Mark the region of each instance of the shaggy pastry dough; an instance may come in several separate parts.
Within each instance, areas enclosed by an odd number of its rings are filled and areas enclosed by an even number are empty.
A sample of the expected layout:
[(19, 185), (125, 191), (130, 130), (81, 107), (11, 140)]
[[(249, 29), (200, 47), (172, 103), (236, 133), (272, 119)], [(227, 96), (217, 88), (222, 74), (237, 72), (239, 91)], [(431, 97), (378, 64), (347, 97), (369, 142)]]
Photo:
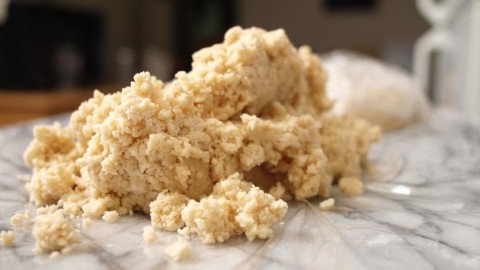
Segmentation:
[(319, 57), (307, 47), (294, 48), (283, 30), (267, 32), (258, 28), (243, 29), (235, 27), (226, 32), (224, 42), (201, 50), (193, 55), (192, 72), (177, 72), (173, 81), (165, 85), (147, 72), (138, 73), (131, 84), (118, 93), (105, 95), (97, 91), (73, 113), (67, 128), (58, 124), (35, 127), (33, 140), (25, 153), (26, 163), (33, 168), (33, 176), (27, 186), (36, 205), (56, 204), (65, 209), (66, 214), (99, 217), (106, 211), (115, 211), (122, 216), (140, 210), (151, 215), (153, 227), (174, 231), (186, 225), (206, 243), (222, 242), (234, 235), (245, 233), (249, 240), (271, 237), (273, 231), (270, 227), (284, 216), (287, 205), (280, 199), (276, 199), (260, 189), (273, 191), (277, 197), (303, 199), (319, 195), (328, 198), (332, 182), (344, 176), (358, 177), (367, 162), (366, 157), (370, 144), (379, 138), (379, 129), (362, 120), (349, 117), (326, 116), (331, 104), (325, 95), (326, 76)]
[(241, 180), (237, 172), (224, 180), (217, 183), (214, 187), (211, 195), (198, 201), (190, 200), (187, 206), (183, 209), (181, 214), (186, 226), (190, 228), (190, 232), (196, 233), (204, 243), (210, 243), (223, 242), (233, 236), (244, 233), (250, 241), (257, 238), (264, 239), (273, 236), (273, 231), (271, 226), (285, 215), (287, 208), (287, 204), (281, 200), (277, 200), (271, 195), (264, 192), (250, 183)]
[(359, 195), (363, 193), (363, 183), (360, 179), (352, 177), (344, 177), (339, 180), (339, 187), (340, 191), (348, 195)]
[(319, 203), (319, 205), (320, 209), (324, 211), (328, 211), (332, 210), (335, 204), (335, 199), (333, 198), (329, 198)]
[(176, 261), (182, 260), (184, 258), (191, 252), (191, 247), (190, 243), (189, 243), (183, 239), (180, 239), (170, 245), (165, 249), (165, 253), (171, 258)]
[(181, 212), (186, 205), (189, 199), (184, 195), (177, 192), (169, 192), (168, 190), (164, 190), (158, 195), (156, 200), (150, 203), (150, 211), (152, 226), (156, 228), (172, 231), (175, 231), (180, 228), (184, 226), (184, 222), (181, 218)]
[(72, 224), (65, 217), (62, 209), (51, 208), (47, 209), (44, 208), (37, 212), (33, 226), (32, 233), (36, 240), (35, 252), (51, 252), (60, 251), (64, 252), (70, 249), (72, 245), (80, 241), (79, 235), (75, 230)]
[(119, 218), (118, 212), (114, 211), (107, 211), (103, 214), (102, 218), (105, 222), (110, 223), (117, 221)]
[(24, 214), (18, 213), (11, 217), (10, 222), (10, 223), (13, 227), (17, 227), (21, 225), (23, 225), (30, 220), (31, 216), (31, 211), (27, 210), (26, 210)]
[(6, 247), (10, 247), (13, 243), (15, 239), (15, 235), (14, 231), (10, 230), (6, 231), (1, 231), (0, 234), (0, 242), (2, 246)]
[(154, 244), (157, 240), (158, 238), (154, 228), (151, 226), (145, 226), (143, 229), (143, 238), (146, 243), (150, 244)]

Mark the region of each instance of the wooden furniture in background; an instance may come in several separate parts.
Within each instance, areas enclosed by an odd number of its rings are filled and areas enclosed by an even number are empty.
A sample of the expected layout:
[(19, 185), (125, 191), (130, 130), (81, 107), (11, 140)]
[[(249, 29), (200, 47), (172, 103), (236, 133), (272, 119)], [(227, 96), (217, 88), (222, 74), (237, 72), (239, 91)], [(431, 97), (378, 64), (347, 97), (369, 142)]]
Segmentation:
[(47, 91), (22, 91), (0, 90), (0, 125), (4, 125), (53, 115), (74, 110), (84, 101), (93, 96), (94, 89), (97, 89), (104, 93), (112, 93), (121, 90), (124, 85), (106, 85), (104, 86), (83, 88), (77, 89), (63, 89)]

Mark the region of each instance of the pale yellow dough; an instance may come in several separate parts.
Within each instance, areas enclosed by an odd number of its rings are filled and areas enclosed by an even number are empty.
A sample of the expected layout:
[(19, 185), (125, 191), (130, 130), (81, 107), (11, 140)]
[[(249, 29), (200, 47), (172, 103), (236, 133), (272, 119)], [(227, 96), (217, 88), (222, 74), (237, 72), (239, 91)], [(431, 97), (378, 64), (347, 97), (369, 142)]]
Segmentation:
[(117, 221), (119, 218), (118, 212), (114, 211), (107, 211), (103, 214), (102, 219), (108, 223), (111, 223)]
[(352, 177), (344, 177), (339, 180), (339, 187), (340, 191), (348, 195), (359, 195), (363, 193), (363, 183), (360, 179)]
[[(271, 238), (273, 231), (272, 226), (284, 216), (288, 205), (281, 199), (305, 199), (316, 196), (329, 197), (331, 184), (343, 177), (359, 177), (367, 163), (369, 145), (379, 139), (381, 130), (365, 121), (349, 117), (336, 117), (325, 114), (333, 104), (325, 97), (325, 83), (327, 76), (322, 67), (320, 58), (307, 47), (294, 48), (283, 30), (268, 32), (258, 28), (245, 29), (235, 27), (226, 32), (224, 42), (198, 51), (193, 56), (192, 71), (178, 72), (174, 80), (166, 84), (145, 72), (136, 74), (132, 83), (120, 92), (107, 96), (96, 90), (91, 99), (85, 102), (72, 114), (69, 125), (63, 128), (60, 124), (37, 126), (34, 131), (34, 139), (25, 152), (26, 163), (33, 168), (33, 177), (27, 185), (32, 201), (38, 205), (54, 204), (64, 209), (65, 214), (99, 217), (110, 210), (124, 216), (139, 210), (150, 215), (154, 227), (171, 231), (179, 230), (196, 234), (206, 243), (222, 242), (236, 235), (245, 234), (249, 240)], [(60, 249), (61, 246), (48, 244), (40, 250)], [(61, 219), (60, 214), (55, 214), (55, 220)], [(36, 237), (42, 239), (42, 234), (37, 232)], [(265, 192), (271, 190), (275, 197)], [(48, 223), (44, 216), (41, 223)]]
[(64, 252), (70, 249), (73, 244), (80, 242), (80, 238), (73, 225), (64, 215), (63, 209), (47, 208), (48, 209), (43, 208), (38, 211), (34, 221), (32, 232), (33, 235), (36, 239), (36, 245), (35, 250), (37, 253), (46, 252), (52, 252), (59, 251)]
[(191, 251), (191, 247), (190, 243), (189, 243), (183, 239), (180, 239), (170, 245), (165, 249), (165, 253), (171, 258), (176, 261), (179, 261), (185, 258)]
[(330, 198), (321, 202), (320, 202), (319, 206), (321, 210), (326, 211), (331, 211), (333, 208), (335, 204), (335, 200), (334, 198)]
[(157, 240), (158, 238), (154, 228), (151, 226), (145, 226), (143, 229), (143, 238), (146, 243), (150, 244), (154, 244)]
[(180, 228), (184, 226), (184, 222), (181, 217), (181, 213), (183, 209), (186, 205), (189, 199), (184, 195), (177, 192), (169, 192), (168, 190), (164, 190), (158, 195), (156, 199), (150, 203), (150, 211), (152, 226), (156, 228), (172, 231), (175, 231)]
[(15, 239), (15, 235), (14, 231), (10, 230), (6, 231), (1, 231), (0, 234), (0, 243), (5, 247), (10, 247)]
[(264, 239), (271, 237), (273, 233), (271, 226), (285, 215), (287, 209), (287, 205), (284, 201), (275, 199), (272, 195), (268, 194), (256, 187), (252, 184), (241, 180), (238, 173), (237, 173), (216, 184), (213, 189), (212, 195), (202, 199), (198, 202), (194, 200), (190, 200), (187, 206), (183, 209), (181, 214), (182, 218), (185, 222), (186, 226), (190, 228), (190, 232), (196, 233), (204, 243), (211, 243), (222, 242), (236, 235), (245, 234), (250, 241), (257, 238)]
[(31, 216), (31, 212), (28, 210), (26, 210), (24, 214), (18, 213), (11, 217), (10, 222), (13, 227), (16, 227), (21, 225), (24, 224), (30, 220)]

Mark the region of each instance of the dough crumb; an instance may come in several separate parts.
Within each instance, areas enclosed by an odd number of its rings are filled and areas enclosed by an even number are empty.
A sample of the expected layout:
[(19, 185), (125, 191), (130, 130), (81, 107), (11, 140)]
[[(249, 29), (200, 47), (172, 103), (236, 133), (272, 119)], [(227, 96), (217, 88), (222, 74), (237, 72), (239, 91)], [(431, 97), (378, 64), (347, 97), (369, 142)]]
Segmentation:
[(56, 205), (47, 205), (47, 206), (39, 208), (38, 208), (36, 212), (36, 216), (43, 215), (51, 214), (59, 210), (59, 207)]
[(270, 194), (277, 199), (281, 199), (285, 201), (289, 201), (289, 200), (293, 199), (292, 195), (290, 194), (281, 182), (277, 182), (276, 184), (269, 189), (268, 193)]
[(360, 179), (353, 177), (345, 177), (341, 178), (338, 185), (341, 192), (348, 195), (359, 195), (363, 193), (363, 183)]
[(51, 212), (52, 209), (46, 209), (44, 208), (37, 211), (37, 215), (34, 219), (32, 233), (36, 240), (35, 252), (38, 253), (69, 250), (73, 244), (80, 242), (79, 234), (75, 231), (74, 227), (69, 220), (66, 219), (62, 210), (61, 209)]
[(88, 228), (92, 226), (92, 220), (89, 218), (88, 217), (84, 217), (82, 220), (82, 228), (86, 229), (87, 228)]
[(111, 198), (107, 196), (103, 198), (98, 198), (90, 200), (90, 201), (82, 206), (82, 210), (86, 216), (93, 217), (99, 217), (103, 215), (107, 212), (108, 212), (107, 209), (112, 202)]
[(146, 243), (150, 244), (154, 244), (157, 240), (158, 238), (154, 228), (151, 226), (145, 226), (143, 229), (143, 238)]
[(190, 238), (190, 234), (192, 233), (190, 227), (184, 226), (186, 227), (180, 228), (177, 230), (177, 233), (183, 236), (188, 239)]
[(170, 231), (175, 231), (180, 228), (184, 226), (184, 222), (181, 217), (181, 212), (188, 202), (189, 198), (177, 192), (170, 192), (167, 190), (163, 190), (165, 191), (160, 192), (156, 199), (150, 203), (150, 208), (151, 222), (153, 227)]
[(14, 231), (10, 230), (6, 231), (1, 231), (0, 236), (0, 240), (2, 245), (6, 247), (10, 247), (15, 239), (15, 235)]
[(26, 210), (24, 214), (18, 213), (11, 217), (10, 222), (12, 226), (16, 227), (21, 225), (24, 224), (30, 220), (31, 215), (31, 211), (27, 210)]
[(112, 223), (118, 220), (119, 219), (119, 215), (117, 211), (105, 211), (102, 217), (102, 219), (108, 223)]
[(287, 203), (280, 199), (276, 199), (271, 195), (261, 190), (252, 184), (241, 179), (239, 173), (234, 173), (226, 179), (219, 182), (213, 188), (212, 195), (205, 197), (198, 202), (194, 200), (190, 200), (187, 206), (182, 210), (182, 218), (185, 222), (186, 226), (190, 228), (190, 232), (197, 234), (204, 243), (220, 243), (229, 239), (234, 236), (244, 233), (249, 241), (256, 239), (265, 239), (271, 237), (273, 233), (272, 225), (276, 223), (285, 215), (287, 208)]
[(49, 259), (54, 259), (59, 257), (61, 253), (58, 251), (54, 251), (49, 255)]
[(183, 239), (178, 239), (176, 242), (170, 245), (165, 249), (165, 253), (171, 258), (176, 261), (179, 261), (185, 258), (191, 251), (191, 247), (190, 243)]
[(330, 198), (321, 202), (320, 202), (319, 206), (321, 210), (327, 211), (331, 211), (333, 208), (335, 204), (335, 200), (334, 198)]

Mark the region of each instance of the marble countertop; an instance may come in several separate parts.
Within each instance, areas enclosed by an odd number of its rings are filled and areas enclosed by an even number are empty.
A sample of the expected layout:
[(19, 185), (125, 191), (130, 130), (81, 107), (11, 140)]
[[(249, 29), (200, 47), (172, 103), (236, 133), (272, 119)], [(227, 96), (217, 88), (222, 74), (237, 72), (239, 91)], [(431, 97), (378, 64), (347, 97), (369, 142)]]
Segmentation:
[[(349, 197), (336, 194), (336, 206), (333, 212), (319, 212), (318, 200), (291, 203), (284, 221), (278, 225), (275, 237), (266, 241), (247, 242), (245, 238), (239, 237), (220, 245), (202, 245), (197, 238), (192, 238), (192, 252), (183, 262), (174, 262), (165, 255), (164, 248), (178, 239), (176, 233), (159, 232), (159, 242), (154, 245), (143, 244), (142, 227), (149, 224), (148, 218), (140, 214), (122, 218), (118, 222), (107, 224), (100, 220), (94, 222), (92, 227), (80, 230), (83, 240), (73, 253), (50, 260), (47, 255), (35, 255), (33, 251), (34, 239), (28, 231), (19, 232), (12, 248), (0, 248), (0, 269), (241, 269), (463, 269), (480, 269), (480, 129), (465, 122), (462, 117), (452, 112), (442, 110), (434, 113), (431, 119), (424, 123), (386, 135), (372, 150), (372, 158), (379, 168), (375, 174), (367, 175), (366, 192), (361, 196)], [(23, 163), (22, 154), (32, 135), (32, 126), (38, 122), (11, 126), (0, 129), (0, 230), (10, 229), (9, 219), (12, 215), (35, 207), (28, 204), (28, 196), (19, 177), (30, 173)], [(67, 121), (67, 115), (42, 120), (40, 122)], [(80, 229), (79, 220), (73, 220)]]

